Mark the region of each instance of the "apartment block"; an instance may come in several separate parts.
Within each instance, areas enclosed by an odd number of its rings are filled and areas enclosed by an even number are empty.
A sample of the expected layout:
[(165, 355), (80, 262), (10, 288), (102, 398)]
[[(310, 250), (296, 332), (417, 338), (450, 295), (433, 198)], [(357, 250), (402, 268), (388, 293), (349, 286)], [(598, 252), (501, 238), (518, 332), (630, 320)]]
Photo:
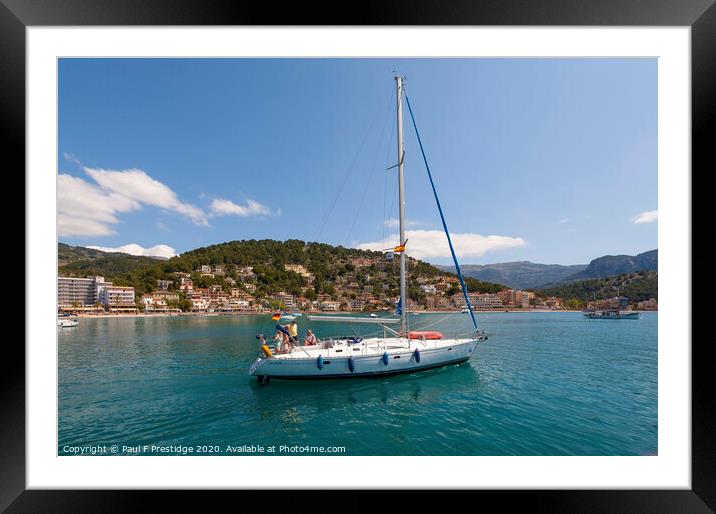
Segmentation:
[(91, 306), (99, 302), (99, 294), (102, 288), (107, 285), (112, 285), (112, 282), (105, 282), (103, 277), (99, 276), (86, 278), (68, 277), (58, 277), (58, 307), (81, 306)]
[(106, 285), (100, 289), (99, 301), (107, 308), (111, 311), (117, 311), (136, 310), (135, 299), (135, 291), (133, 287), (127, 287), (110, 285)]

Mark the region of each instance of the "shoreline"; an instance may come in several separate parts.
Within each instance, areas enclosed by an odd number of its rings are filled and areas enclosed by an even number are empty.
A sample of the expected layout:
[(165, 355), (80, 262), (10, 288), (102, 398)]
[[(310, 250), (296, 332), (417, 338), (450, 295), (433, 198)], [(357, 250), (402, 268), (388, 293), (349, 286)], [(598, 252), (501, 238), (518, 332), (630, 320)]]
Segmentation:
[[(87, 313), (73, 314), (61, 317), (81, 318), (85, 319), (98, 318), (137, 318), (170, 317), (208, 317), (231, 316), (254, 316), (271, 315), (273, 312), (261, 312), (243, 311), (241, 312), (198, 312), (166, 313), (162, 312), (156, 313)], [(478, 310), (474, 311), (477, 315), (511, 313), (551, 313), (584, 312), (580, 310), (548, 310), (496, 309), (494, 310)], [(363, 315), (368, 314), (363, 312), (357, 313), (349, 311), (309, 311), (301, 314), (336, 315), (359, 314)], [(418, 311), (417, 315), (424, 314), (461, 314), (461, 311), (427, 311)], [(659, 312), (657, 311), (635, 311), (638, 312)]]

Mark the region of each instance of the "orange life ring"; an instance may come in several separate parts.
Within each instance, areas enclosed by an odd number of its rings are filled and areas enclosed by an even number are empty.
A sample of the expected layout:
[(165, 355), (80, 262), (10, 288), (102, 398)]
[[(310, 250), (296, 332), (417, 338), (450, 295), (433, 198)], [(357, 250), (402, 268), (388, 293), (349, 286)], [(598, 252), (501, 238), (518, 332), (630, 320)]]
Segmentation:
[(433, 331), (413, 331), (409, 332), (409, 339), (420, 339), (433, 340), (442, 339), (443, 335), (441, 332)]

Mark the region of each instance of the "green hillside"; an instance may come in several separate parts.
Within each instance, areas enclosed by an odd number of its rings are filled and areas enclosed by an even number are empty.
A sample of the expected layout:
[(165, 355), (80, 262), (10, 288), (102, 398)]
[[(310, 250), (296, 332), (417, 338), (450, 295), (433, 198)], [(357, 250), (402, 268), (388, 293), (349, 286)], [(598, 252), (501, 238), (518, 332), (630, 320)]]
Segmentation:
[(538, 296), (555, 296), (567, 299), (575, 299), (585, 302), (596, 300), (612, 298), (618, 294), (629, 298), (631, 302), (645, 301), (652, 297), (658, 299), (658, 273), (654, 271), (639, 271), (632, 273), (627, 273), (605, 278), (578, 281), (552, 287), (534, 290)]
[[(355, 283), (361, 292), (366, 286), (389, 296), (397, 296), (399, 284), (399, 259), (386, 260), (382, 253), (293, 240), (279, 241), (266, 239), (233, 241), (191, 250), (171, 259), (159, 261), (148, 257), (139, 257), (118, 253), (106, 253), (80, 247), (72, 247), (60, 243), (58, 250), (60, 257), (59, 274), (67, 276), (83, 276), (100, 275), (118, 285), (134, 286), (137, 296), (154, 290), (159, 279), (176, 280), (175, 272), (191, 273), (195, 288), (218, 284), (227, 289), (234, 287), (228, 279), (233, 279), (240, 288), (242, 279), (237, 271), (239, 267), (252, 266), (255, 274), (256, 296), (265, 296), (281, 291), (312, 298), (319, 294), (336, 295), (338, 284)], [(420, 260), (409, 258), (408, 271), (410, 282), (409, 297), (420, 302), (426, 295), (418, 288), (417, 279), (453, 275)], [(504, 289), (502, 285), (466, 278), (469, 291), (494, 292)], [(307, 280), (298, 274), (284, 269), (284, 264), (301, 264), (316, 278), (307, 290)], [(195, 271), (203, 265), (224, 266), (226, 276), (204, 277)], [(356, 266), (351, 262), (361, 258), (370, 261), (369, 265)]]
[(151, 257), (137, 256), (117, 252), (109, 253), (84, 247), (74, 246), (58, 243), (58, 266), (62, 275), (73, 276), (85, 276), (98, 275), (110, 277), (114, 277), (137, 270), (154, 266), (158, 263), (157, 259)]

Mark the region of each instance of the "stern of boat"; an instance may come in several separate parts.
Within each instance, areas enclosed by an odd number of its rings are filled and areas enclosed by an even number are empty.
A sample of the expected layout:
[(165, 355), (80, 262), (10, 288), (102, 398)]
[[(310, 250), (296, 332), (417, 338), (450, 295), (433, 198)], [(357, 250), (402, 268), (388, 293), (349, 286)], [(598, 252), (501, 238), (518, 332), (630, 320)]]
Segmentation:
[(258, 375), (257, 371), (268, 359), (269, 358), (262, 357), (258, 357), (253, 363), (250, 368), (249, 373), (250, 376), (254, 376)]

